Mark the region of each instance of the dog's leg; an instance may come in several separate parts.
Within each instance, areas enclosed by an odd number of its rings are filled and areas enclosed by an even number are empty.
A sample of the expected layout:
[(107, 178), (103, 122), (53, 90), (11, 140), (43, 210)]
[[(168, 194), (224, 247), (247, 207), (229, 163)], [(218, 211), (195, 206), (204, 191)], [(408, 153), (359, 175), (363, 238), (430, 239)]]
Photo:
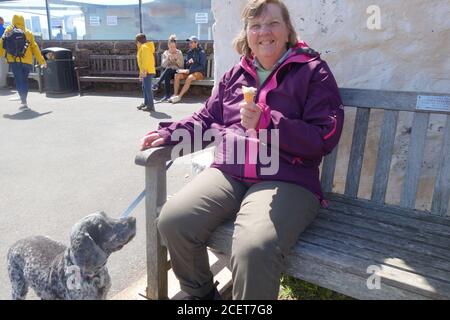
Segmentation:
[(21, 266), (13, 260), (8, 265), (8, 271), (12, 287), (12, 300), (24, 300), (27, 294), (28, 290), (28, 285), (23, 273)]

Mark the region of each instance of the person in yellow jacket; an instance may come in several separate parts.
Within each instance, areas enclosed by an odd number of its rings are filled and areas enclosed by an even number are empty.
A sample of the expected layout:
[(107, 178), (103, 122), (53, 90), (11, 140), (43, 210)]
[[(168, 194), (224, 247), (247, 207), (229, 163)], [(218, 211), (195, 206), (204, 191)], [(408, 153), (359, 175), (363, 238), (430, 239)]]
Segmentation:
[(155, 59), (154, 55), (155, 51), (154, 43), (150, 41), (147, 41), (145, 34), (141, 33), (136, 35), (135, 40), (137, 48), (137, 61), (139, 69), (139, 77), (142, 82), (142, 87), (144, 98), (144, 103), (137, 107), (139, 110), (150, 111), (155, 111), (154, 106), (152, 87), (152, 80), (156, 72), (155, 65)]
[[(32, 68), (32, 62), (33, 54), (36, 58), (41, 67), (46, 67), (46, 63), (43, 57), (31, 31), (25, 28), (25, 24), (24, 17), (20, 15), (13, 15), (12, 24), (7, 27), (0, 42), (0, 56), (6, 56), (6, 60), (11, 66), (12, 71), (14, 75), (17, 90), (21, 100), (21, 110), (28, 109), (27, 101), (28, 89), (28, 76)], [(28, 46), (23, 57), (15, 57), (8, 53), (6, 53), (3, 47), (3, 39), (12, 31), (14, 27), (24, 31)]]

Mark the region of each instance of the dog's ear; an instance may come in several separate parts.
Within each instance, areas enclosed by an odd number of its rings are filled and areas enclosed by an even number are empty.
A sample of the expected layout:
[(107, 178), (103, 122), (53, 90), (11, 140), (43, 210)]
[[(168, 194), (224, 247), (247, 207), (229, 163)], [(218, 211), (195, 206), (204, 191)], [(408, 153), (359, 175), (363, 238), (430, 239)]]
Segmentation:
[(86, 232), (80, 232), (72, 236), (71, 243), (71, 249), (73, 253), (75, 259), (76, 264), (83, 270), (90, 271), (94, 271), (105, 264), (108, 257), (108, 254), (103, 251), (95, 242), (90, 235)]

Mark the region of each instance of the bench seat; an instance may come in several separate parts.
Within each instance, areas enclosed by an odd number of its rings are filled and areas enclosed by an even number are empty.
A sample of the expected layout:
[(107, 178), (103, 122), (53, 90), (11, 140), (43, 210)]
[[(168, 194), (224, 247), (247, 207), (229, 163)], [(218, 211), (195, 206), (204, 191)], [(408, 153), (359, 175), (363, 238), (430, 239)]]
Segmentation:
[[(301, 236), (287, 259), (286, 274), (358, 299), (450, 299), (450, 220), (439, 217), (431, 217), (425, 213), (410, 214), (399, 208), (393, 207), (387, 213), (385, 208), (377, 208), (369, 205), (363, 201), (330, 195), (329, 193), (330, 205), (327, 209), (322, 209), (313, 223)], [(213, 249), (229, 255), (231, 248), (231, 238), (233, 231), (233, 221), (221, 225), (213, 234), (208, 245)], [(367, 281), (375, 271), (381, 282), (379, 288), (368, 289)], [(372, 265), (376, 269), (369, 269)]]
[(105, 76), (80, 76), (79, 79), (80, 82), (102, 82), (119, 83), (124, 82), (122, 83), (134, 82), (139, 83), (140, 81), (138, 77), (132, 78), (134, 77), (125, 77)]

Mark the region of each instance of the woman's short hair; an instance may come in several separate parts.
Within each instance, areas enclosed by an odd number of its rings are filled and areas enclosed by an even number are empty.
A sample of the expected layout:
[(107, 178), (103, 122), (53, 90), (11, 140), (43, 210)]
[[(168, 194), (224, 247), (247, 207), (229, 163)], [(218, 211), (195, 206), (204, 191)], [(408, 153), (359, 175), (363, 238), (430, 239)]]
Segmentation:
[(287, 47), (294, 47), (297, 45), (298, 41), (297, 35), (295, 30), (291, 21), (289, 12), (285, 4), (280, 0), (250, 0), (244, 9), (241, 17), (243, 25), (242, 29), (238, 36), (233, 40), (234, 47), (239, 54), (249, 57), (251, 56), (251, 50), (248, 43), (247, 38), (247, 28), (249, 21), (261, 15), (266, 8), (270, 4), (274, 4), (281, 8), (282, 17), (288, 29), (288, 40)]
[(136, 35), (135, 40), (135, 41), (140, 43), (143, 44), (147, 42), (146, 35), (142, 33), (140, 33)]

